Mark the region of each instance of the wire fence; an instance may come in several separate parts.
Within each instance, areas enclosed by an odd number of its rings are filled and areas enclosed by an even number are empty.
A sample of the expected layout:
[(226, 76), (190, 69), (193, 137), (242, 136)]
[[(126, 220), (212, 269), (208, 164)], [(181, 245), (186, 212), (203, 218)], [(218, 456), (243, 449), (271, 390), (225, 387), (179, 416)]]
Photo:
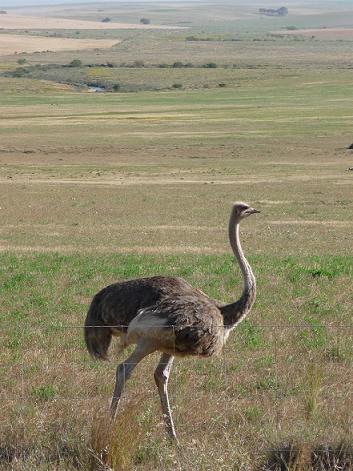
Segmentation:
[[(177, 357), (172, 366), (168, 386), (171, 411), (178, 437), (182, 436), (188, 445), (188, 453), (175, 457), (181, 470), (194, 469), (199, 458), (198, 445), (211, 464), (215, 454), (222, 452), (224, 461), (233, 459), (233, 441), (243, 452), (255, 457), (272, 443), (279, 444), (275, 451), (276, 456), (284, 454), (300, 455), (301, 449), (282, 447), (284, 437), (311, 442), (313, 450), (321, 450), (315, 444), (353, 442), (353, 325), (333, 325), (300, 323), (283, 325), (253, 324), (246, 321), (233, 330), (227, 339), (223, 326), (215, 327), (219, 337), (227, 341), (219, 354), (204, 358), (193, 356), (180, 357), (177, 342), (174, 346)], [(0, 411), (2, 418), (0, 445), (8, 455), (0, 457), (0, 469), (2, 461), (14, 463), (16, 459), (25, 460), (28, 448), (37, 456), (40, 449), (44, 460), (50, 460), (56, 449), (66, 449), (68, 437), (74, 442), (73, 455), (80, 454), (80, 442), (93, 453), (98, 453), (90, 437), (106, 437), (117, 367), (134, 351), (134, 345), (128, 345), (124, 351), (117, 349), (114, 337), (110, 348), (110, 362), (98, 362), (90, 357), (84, 342), (84, 330), (82, 325), (63, 325), (58, 322), (46, 325), (13, 325), (0, 329), (1, 356), (0, 371)], [(146, 356), (135, 368), (122, 393), (117, 414), (120, 429), (116, 439), (123, 454), (134, 453), (134, 435), (138, 435), (147, 448), (155, 446), (159, 453), (169, 454), (159, 448), (155, 437), (164, 436), (164, 422), (153, 374), (162, 353), (158, 351)], [(127, 326), (110, 325), (103, 328), (126, 335)], [(156, 328), (145, 328), (145, 336), (157, 336)], [(202, 447), (206, 436), (210, 443), (207, 449)], [(222, 446), (220, 451), (215, 437), (221, 437)], [(158, 331), (160, 335), (166, 329), (175, 333), (172, 326)], [(335, 460), (340, 451), (330, 453)]]
[[(302, 382), (308, 366), (320, 368), (322, 388), (333, 388), (332, 382), (346, 385), (346, 389), (337, 388), (336, 398), (341, 392), (353, 398), (353, 325), (329, 325), (321, 324), (309, 325), (305, 323), (289, 324), (253, 324), (247, 323), (239, 326), (227, 337), (223, 326), (213, 327), (213, 334), (219, 337), (224, 346), (218, 354), (211, 355), (212, 351), (204, 353), (205, 358), (197, 358), (197, 351), (180, 351), (180, 346), (172, 342), (171, 338), (176, 337), (172, 327), (145, 328), (146, 337), (155, 341), (157, 353), (152, 355), (151, 365), (144, 366), (145, 361), (138, 366), (153, 376), (153, 366), (158, 360), (158, 350), (163, 350), (163, 337), (168, 333), (168, 353), (181, 357), (174, 365), (172, 377), (177, 383), (179, 373), (185, 375), (184, 362), (190, 369), (187, 374), (192, 375), (193, 370), (204, 372), (206, 377), (214, 378), (226, 385), (237, 380), (237, 376), (248, 386), (244, 371), (254, 378), (255, 386), (251, 394), (268, 393), (277, 389), (284, 377), (289, 381), (300, 376)], [(22, 325), (21, 330), (3, 327), (0, 331), (4, 347), (0, 368), (2, 380), (0, 384), (0, 398), (15, 401), (30, 400), (50, 399), (82, 399), (82, 392), (74, 393), (75, 381), (80, 391), (80, 381), (85, 375), (91, 379), (93, 385), (96, 380), (102, 386), (102, 374), (106, 385), (113, 385), (116, 366), (127, 358), (135, 347), (127, 345), (125, 352), (116, 348), (114, 338), (110, 350), (110, 360), (107, 364), (93, 362), (84, 346), (82, 325), (65, 325), (54, 323), (45, 326), (37, 325)], [(122, 335), (122, 343), (126, 337), (127, 326), (116, 325), (98, 327)], [(268, 386), (260, 380), (264, 374), (268, 380)], [(108, 390), (103, 387), (100, 393), (109, 396)], [(202, 343), (202, 336), (207, 335), (203, 330), (199, 335)], [(92, 329), (98, 326), (85, 326)], [(69, 382), (70, 388), (64, 387)]]

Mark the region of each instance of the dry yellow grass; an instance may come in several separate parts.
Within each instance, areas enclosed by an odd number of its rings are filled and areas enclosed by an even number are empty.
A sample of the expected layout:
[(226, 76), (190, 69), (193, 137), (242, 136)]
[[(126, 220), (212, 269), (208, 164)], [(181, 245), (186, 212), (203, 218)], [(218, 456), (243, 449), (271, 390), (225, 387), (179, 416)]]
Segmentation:
[(81, 39), (59, 38), (52, 38), (26, 35), (8, 34), (1, 35), (0, 48), (0, 56), (3, 56), (26, 52), (27, 53), (50, 51), (54, 52), (76, 50), (110, 48), (121, 41), (120, 40), (102, 39)]
[(45, 30), (68, 29), (78, 30), (81, 29), (87, 30), (96, 29), (102, 30), (111, 29), (179, 29), (181, 28), (171, 26), (150, 24), (150, 25), (123, 23), (108, 22), (106, 23), (94, 21), (75, 20), (69, 19), (29, 16), (23, 16), (9, 13), (9, 14), (0, 16), (0, 28), (7, 29), (36, 29)]
[(340, 27), (342, 28), (319, 28), (299, 29), (283, 31), (275, 31), (274, 34), (294, 36), (306, 36), (310, 37), (314, 36), (314, 37), (319, 39), (340, 40), (353, 40), (353, 28), (346, 28)]

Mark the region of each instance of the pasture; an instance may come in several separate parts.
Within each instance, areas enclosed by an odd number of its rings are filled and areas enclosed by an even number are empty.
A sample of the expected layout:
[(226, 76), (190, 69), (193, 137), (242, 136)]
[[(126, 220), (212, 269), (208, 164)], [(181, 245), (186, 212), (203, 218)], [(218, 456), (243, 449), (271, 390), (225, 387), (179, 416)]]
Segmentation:
[[(353, 431), (352, 400), (353, 327), (352, 322), (352, 179), (353, 153), (346, 148), (353, 142), (351, 130), (353, 90), (348, 60), (349, 44), (334, 41), (254, 40), (258, 33), (244, 32), (240, 47), (223, 32), (215, 39), (213, 30), (227, 31), (227, 20), (215, 27), (202, 19), (209, 41), (185, 41), (185, 33), (121, 33), (125, 40), (111, 50), (99, 51), (99, 60), (130, 61), (145, 59), (146, 67), (81, 68), (77, 73), (96, 75), (110, 83), (122, 83), (118, 93), (86, 93), (67, 83), (60, 66), (77, 57), (90, 64), (97, 60), (94, 52), (25, 55), (29, 64), (58, 64), (57, 74), (15, 78), (0, 76), (0, 201), (1, 386), (0, 470), (104, 470), (103, 461), (115, 471), (180, 470), (270, 470), (265, 464), (270, 450), (294, 443), (300, 451), (292, 470), (307, 471), (310, 450), (324, 444), (351, 444)], [(242, 281), (227, 242), (227, 220), (231, 202), (242, 199), (262, 212), (241, 224), (242, 245), (257, 277), (258, 295), (254, 310), (232, 334), (222, 355), (209, 360), (189, 359), (176, 360), (170, 379), (170, 396), (181, 446), (170, 445), (165, 438), (153, 373), (157, 355), (142, 362), (127, 385), (117, 424), (110, 428), (107, 414), (117, 363), (123, 359), (112, 345), (110, 362), (98, 364), (89, 358), (83, 343), (82, 326), (91, 297), (100, 288), (115, 281), (157, 274), (179, 275), (214, 298), (229, 301), (239, 296)], [(157, 62), (187, 61), (191, 51), (195, 68), (154, 68)], [(15, 70), (17, 57), (2, 58), (1, 71)], [(218, 63), (214, 70), (198, 66), (215, 57)], [(174, 21), (179, 26), (181, 12), (177, 3)], [(155, 20), (164, 21), (166, 13), (160, 10)], [(139, 91), (124, 92), (133, 82)], [(318, 16), (313, 15), (312, 28), (320, 24)], [(95, 19), (89, 9), (83, 20)], [(61, 16), (57, 6), (49, 16)], [(196, 24), (190, 34), (201, 35)], [(81, 32), (79, 37), (91, 37), (92, 32)], [(242, 67), (225, 67), (239, 61)], [(331, 20), (338, 24), (341, 12)], [(267, 27), (274, 31), (272, 18)], [(172, 88), (181, 81), (182, 89)]]

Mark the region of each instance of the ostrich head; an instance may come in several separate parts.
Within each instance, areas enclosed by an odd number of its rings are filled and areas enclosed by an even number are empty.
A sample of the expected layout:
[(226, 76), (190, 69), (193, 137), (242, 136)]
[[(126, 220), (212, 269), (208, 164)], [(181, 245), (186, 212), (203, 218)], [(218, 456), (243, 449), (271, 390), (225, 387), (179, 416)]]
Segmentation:
[(256, 213), (257, 213), (261, 212), (253, 208), (247, 204), (242, 202), (234, 202), (232, 211), (234, 216), (237, 221), (244, 219), (249, 216)]

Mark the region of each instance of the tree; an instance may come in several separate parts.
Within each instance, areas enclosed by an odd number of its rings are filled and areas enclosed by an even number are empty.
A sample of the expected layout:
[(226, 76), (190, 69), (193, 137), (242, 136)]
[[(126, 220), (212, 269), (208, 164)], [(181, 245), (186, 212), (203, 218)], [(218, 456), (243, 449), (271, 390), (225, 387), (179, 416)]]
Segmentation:
[(106, 17), (101, 20), (104, 24), (105, 23), (111, 22), (111, 18), (107, 17)]
[(21, 58), (17, 60), (17, 63), (21, 65), (25, 64), (26, 63), (26, 59), (25, 58)]
[(151, 23), (151, 20), (147, 18), (141, 18), (140, 21), (141, 24), (147, 25)]

